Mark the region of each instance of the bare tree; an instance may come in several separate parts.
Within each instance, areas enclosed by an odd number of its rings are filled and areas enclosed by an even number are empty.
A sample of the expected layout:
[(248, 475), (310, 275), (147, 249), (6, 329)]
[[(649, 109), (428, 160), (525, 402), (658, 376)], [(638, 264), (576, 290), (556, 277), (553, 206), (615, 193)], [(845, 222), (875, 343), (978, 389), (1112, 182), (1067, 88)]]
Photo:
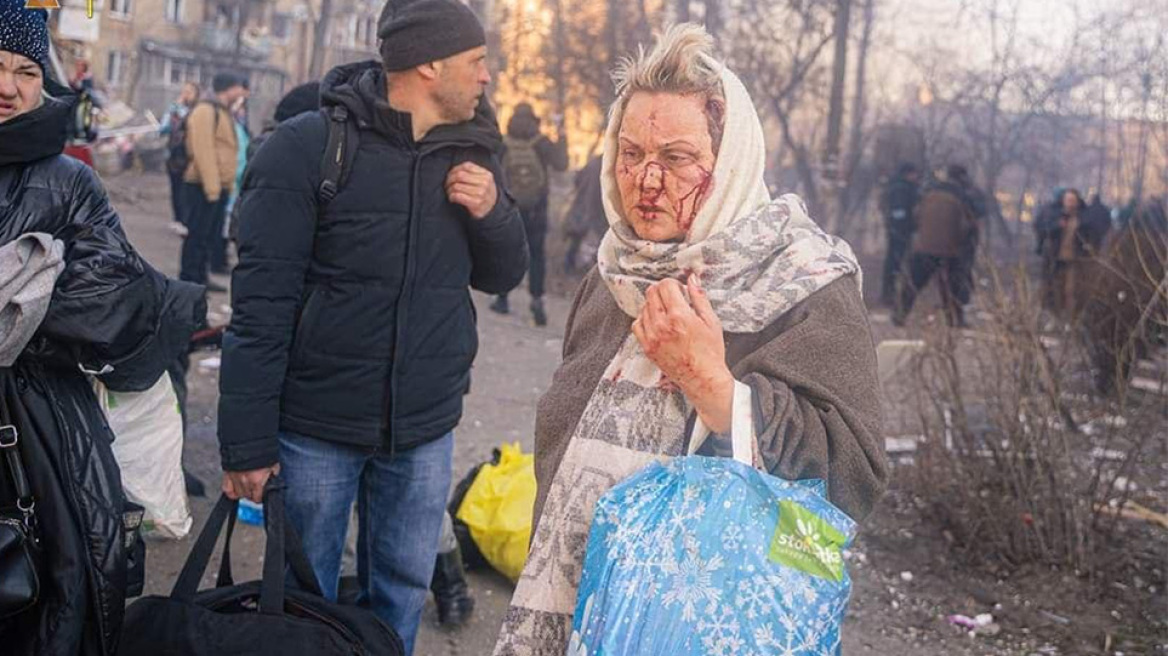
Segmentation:
[[(784, 150), (790, 154), (804, 198), (813, 212), (822, 215), (823, 208), (821, 189), (814, 160), (819, 133), (815, 130), (824, 102), (826, 71), (823, 56), (834, 35), (833, 24), (835, 2), (830, 0), (809, 0), (801, 2), (769, 2), (765, 0), (743, 0), (729, 19), (720, 39), (729, 62), (751, 89), (761, 114), (779, 124)], [(786, 34), (783, 39), (776, 39), (773, 31), (775, 24), (784, 26)]]
[(850, 218), (865, 205), (875, 183), (874, 171), (862, 169), (861, 164), (865, 147), (866, 89), (867, 66), (875, 20), (876, 0), (863, 0), (863, 10), (860, 42), (856, 60), (856, 68), (846, 161), (842, 169), (844, 183), (837, 206), (836, 229), (843, 234), (850, 226)]
[[(1057, 43), (1046, 37), (1040, 42), (1029, 41), (1021, 29), (1021, 0), (966, 0), (955, 28), (986, 44), (984, 61), (974, 57), (957, 57), (927, 41), (912, 56), (922, 72), (927, 100), (914, 117), (925, 129), (930, 164), (963, 163), (980, 174), (989, 200), (996, 197), (1006, 171), (1012, 167), (1026, 167), (1046, 158), (1042, 151), (1049, 146), (1034, 139), (1048, 124), (1062, 120), (1070, 111), (1074, 98), (1096, 74), (1096, 68), (1082, 44), (1082, 29), (1072, 29), (1067, 43)], [(1000, 213), (991, 211), (989, 232), (1012, 238), (1009, 228)], [(1032, 180), (1033, 172), (1025, 169), (1023, 176)], [(1057, 166), (1063, 165), (1056, 156), (1052, 161)], [(1065, 134), (1056, 140), (1065, 142)], [(1020, 196), (1027, 190), (1017, 189)]]
[(833, 33), (834, 45), (834, 54), (832, 67), (831, 90), (827, 120), (827, 135), (823, 158), (824, 171), (827, 177), (834, 181), (838, 172), (840, 145), (844, 108), (844, 90), (847, 74), (847, 51), (849, 35), (851, 0), (837, 0), (835, 9)]
[(326, 60), (329, 31), (331, 27), (331, 21), (333, 9), (333, 0), (321, 0), (320, 11), (315, 26), (309, 69), (309, 79), (320, 79), (323, 73)]

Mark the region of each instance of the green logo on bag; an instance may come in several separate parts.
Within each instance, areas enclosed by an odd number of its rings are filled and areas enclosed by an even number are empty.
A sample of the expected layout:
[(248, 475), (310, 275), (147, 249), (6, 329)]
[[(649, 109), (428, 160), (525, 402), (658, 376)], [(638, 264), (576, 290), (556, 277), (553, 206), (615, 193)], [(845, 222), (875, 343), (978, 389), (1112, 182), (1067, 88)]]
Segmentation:
[(769, 559), (773, 562), (799, 570), (814, 576), (838, 582), (843, 580), (844, 569), (842, 551), (847, 538), (823, 519), (794, 501), (780, 501), (779, 521), (770, 546)]

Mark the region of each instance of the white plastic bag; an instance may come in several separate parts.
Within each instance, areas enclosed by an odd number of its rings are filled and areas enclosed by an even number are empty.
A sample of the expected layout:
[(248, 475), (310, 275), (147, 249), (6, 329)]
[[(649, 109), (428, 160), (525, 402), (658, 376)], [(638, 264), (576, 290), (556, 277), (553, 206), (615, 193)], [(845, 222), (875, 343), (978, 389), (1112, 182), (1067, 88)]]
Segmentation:
[(95, 381), (95, 391), (114, 435), (113, 451), (121, 470), (123, 487), (128, 499), (145, 507), (145, 521), (152, 522), (161, 535), (178, 540), (190, 532), (192, 522), (182, 470), (183, 427), (177, 399), (168, 374), (163, 374), (151, 388), (143, 392), (116, 392), (109, 390), (99, 381)]

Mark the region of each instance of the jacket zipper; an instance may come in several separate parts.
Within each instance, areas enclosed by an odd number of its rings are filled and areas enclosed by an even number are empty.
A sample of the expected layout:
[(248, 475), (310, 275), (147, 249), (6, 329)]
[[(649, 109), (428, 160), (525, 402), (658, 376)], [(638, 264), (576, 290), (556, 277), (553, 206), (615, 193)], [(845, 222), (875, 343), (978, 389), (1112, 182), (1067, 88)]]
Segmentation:
[(406, 336), (405, 328), (408, 317), (408, 307), (411, 300), (416, 272), (415, 250), (419, 221), (416, 216), (418, 209), (420, 169), (424, 158), (446, 148), (458, 148), (475, 146), (472, 142), (450, 142), (414, 151), (413, 170), (410, 184), (411, 188), (410, 209), (407, 226), (406, 258), (406, 269), (398, 296), (398, 303), (395, 314), (395, 339), (392, 353), (386, 401), (383, 405), (383, 432), (388, 432), (383, 442), (388, 442), (390, 460), (394, 458), (397, 450), (396, 439), (397, 432), (396, 419), (397, 385), (399, 358)]

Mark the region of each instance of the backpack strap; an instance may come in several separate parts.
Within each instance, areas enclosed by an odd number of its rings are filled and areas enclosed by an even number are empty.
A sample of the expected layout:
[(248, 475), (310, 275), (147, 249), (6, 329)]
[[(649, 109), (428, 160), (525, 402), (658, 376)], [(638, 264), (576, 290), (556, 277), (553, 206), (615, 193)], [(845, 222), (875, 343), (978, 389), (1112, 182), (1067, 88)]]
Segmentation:
[(349, 120), (349, 111), (344, 105), (336, 105), (323, 111), (328, 122), (328, 136), (321, 164), (321, 182), (317, 193), (321, 204), (327, 204), (335, 197), (344, 184), (355, 157), (359, 135), (356, 123)]

